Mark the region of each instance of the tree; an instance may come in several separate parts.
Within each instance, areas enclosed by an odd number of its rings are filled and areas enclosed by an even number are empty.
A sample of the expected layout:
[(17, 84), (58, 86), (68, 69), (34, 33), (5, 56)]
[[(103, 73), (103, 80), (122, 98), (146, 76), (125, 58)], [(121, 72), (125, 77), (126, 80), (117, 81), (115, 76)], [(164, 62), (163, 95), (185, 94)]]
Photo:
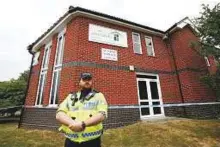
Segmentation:
[(19, 79), (12, 79), (8, 81), (0, 82), (0, 107), (15, 106), (17, 106), (22, 105), (25, 98), (26, 87), (27, 85), (29, 73), (29, 71), (27, 70), (20, 74), (21, 75), (17, 78)]
[(217, 69), (216, 73), (212, 74), (208, 74), (204, 76), (201, 77), (201, 80), (205, 83), (216, 92), (217, 100), (220, 101), (220, 3), (216, 5), (212, 8), (211, 9), (209, 5), (202, 4), (202, 9), (201, 16), (195, 19), (194, 22), (198, 34), (199, 40), (198, 42), (193, 42), (193, 47), (198, 47), (201, 54), (205, 56), (213, 56), (215, 59), (217, 63)]
[(23, 81), (27, 83), (28, 82), (29, 74), (30, 71), (28, 70), (26, 70), (22, 73), (21, 73), (18, 79), (19, 81)]

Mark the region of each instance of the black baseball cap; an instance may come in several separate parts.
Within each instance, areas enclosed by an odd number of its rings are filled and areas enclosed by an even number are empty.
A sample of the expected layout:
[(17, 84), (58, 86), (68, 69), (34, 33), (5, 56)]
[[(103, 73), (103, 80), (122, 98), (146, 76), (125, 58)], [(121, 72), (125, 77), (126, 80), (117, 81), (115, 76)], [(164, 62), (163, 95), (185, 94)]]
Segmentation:
[(84, 80), (91, 80), (92, 78), (92, 74), (88, 72), (85, 72), (80, 74), (80, 78)]

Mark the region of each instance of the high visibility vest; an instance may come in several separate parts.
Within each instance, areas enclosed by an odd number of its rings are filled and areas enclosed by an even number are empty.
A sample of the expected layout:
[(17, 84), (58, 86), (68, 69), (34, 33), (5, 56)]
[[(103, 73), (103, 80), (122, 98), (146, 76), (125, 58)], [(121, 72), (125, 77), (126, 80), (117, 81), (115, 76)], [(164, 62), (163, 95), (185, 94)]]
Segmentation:
[[(84, 101), (80, 100), (79, 101), (80, 94), (81, 96), (81, 91), (79, 91), (75, 93), (69, 94), (66, 98), (62, 103), (60, 103), (59, 107), (57, 110), (57, 112), (61, 111), (65, 112), (68, 116), (77, 121), (84, 121), (93, 116), (101, 112), (101, 113), (105, 115), (105, 118), (107, 118), (107, 110), (108, 106), (105, 98), (103, 94), (94, 90), (93, 90), (85, 97)], [(65, 125), (61, 125), (58, 130), (63, 133), (64, 133), (65, 137), (66, 137), (73, 141), (78, 142), (83, 142), (91, 140), (97, 138), (102, 135), (103, 131), (103, 126), (102, 122), (98, 124), (93, 126), (86, 127), (83, 131), (79, 132), (75, 132), (70, 129)]]

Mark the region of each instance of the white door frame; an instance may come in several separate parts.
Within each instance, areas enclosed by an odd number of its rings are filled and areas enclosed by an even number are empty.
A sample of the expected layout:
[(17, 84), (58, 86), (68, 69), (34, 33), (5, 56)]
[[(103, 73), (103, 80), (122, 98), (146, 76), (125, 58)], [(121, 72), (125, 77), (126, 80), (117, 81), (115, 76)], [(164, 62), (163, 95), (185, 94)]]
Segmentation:
[[(139, 106), (140, 118), (142, 119), (146, 118), (159, 117), (164, 117), (164, 107), (162, 106), (160, 106), (161, 110), (161, 114), (154, 114), (153, 111), (153, 107), (151, 107), (149, 109), (150, 114), (148, 115), (141, 115), (141, 104), (139, 103), (144, 102), (148, 102), (150, 106), (152, 106), (152, 103), (155, 102), (160, 102), (160, 105), (163, 105), (162, 94), (161, 90), (159, 77), (158, 74), (139, 73), (136, 73), (136, 75), (142, 75), (155, 76), (158, 78), (156, 79), (141, 78), (137, 78), (136, 76), (137, 89), (138, 99)], [(146, 83), (148, 95), (148, 100), (141, 100), (139, 94), (138, 80), (139, 81), (145, 81)], [(158, 93), (159, 99), (155, 100), (152, 99), (150, 88), (150, 82), (155, 82), (157, 83)]]

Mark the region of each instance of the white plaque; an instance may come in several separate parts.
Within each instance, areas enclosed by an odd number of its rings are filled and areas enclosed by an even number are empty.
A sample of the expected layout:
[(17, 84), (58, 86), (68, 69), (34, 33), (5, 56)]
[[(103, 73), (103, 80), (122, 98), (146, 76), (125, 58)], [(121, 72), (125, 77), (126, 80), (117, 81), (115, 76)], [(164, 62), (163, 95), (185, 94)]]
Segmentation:
[(117, 51), (115, 50), (102, 48), (101, 51), (101, 59), (109, 60), (118, 61), (118, 58)]
[(127, 33), (125, 32), (113, 29), (92, 24), (89, 24), (89, 41), (91, 41), (101, 43), (113, 45), (123, 47), (128, 47), (127, 40)]

